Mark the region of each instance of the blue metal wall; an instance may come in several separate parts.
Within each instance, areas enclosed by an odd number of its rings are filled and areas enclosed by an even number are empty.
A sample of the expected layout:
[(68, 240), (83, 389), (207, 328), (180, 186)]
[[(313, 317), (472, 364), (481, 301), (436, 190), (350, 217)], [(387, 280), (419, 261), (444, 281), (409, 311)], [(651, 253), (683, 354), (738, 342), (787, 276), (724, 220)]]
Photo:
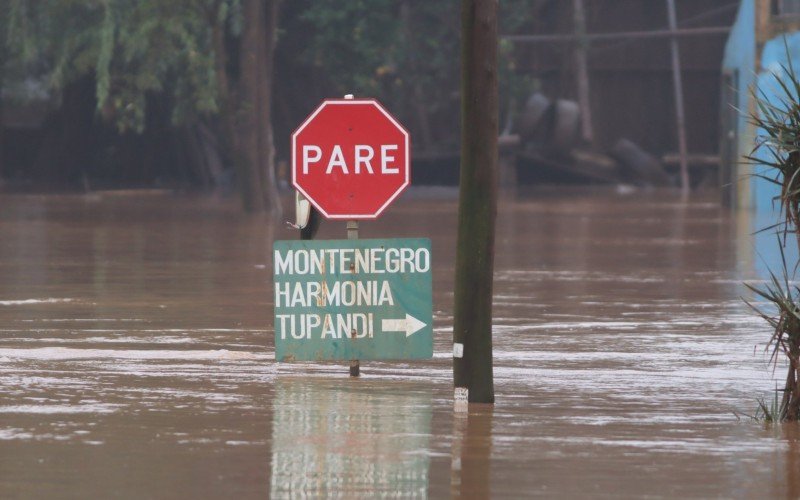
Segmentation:
[[(755, 0), (743, 0), (726, 46), (723, 62), (723, 72), (736, 72), (738, 76), (734, 102), (726, 105), (734, 105), (738, 110), (737, 128), (738, 138), (738, 156), (741, 163), (743, 156), (751, 154), (758, 137), (764, 133), (750, 124), (748, 115), (756, 109), (753, 104), (752, 90), (756, 89), (761, 98), (779, 106), (782, 92), (776, 79), (785, 77), (783, 67), (788, 67), (790, 60), (796, 72), (800, 71), (800, 32), (785, 33), (766, 42), (757, 59)], [(780, 193), (780, 187), (764, 179), (756, 177), (750, 174), (763, 174), (774, 178), (774, 173), (763, 167), (754, 167), (740, 163), (734, 174), (739, 192), (736, 203), (737, 208), (750, 214), (741, 218), (739, 239), (752, 241), (753, 245), (747, 252), (746, 265), (762, 277), (766, 277), (768, 269), (780, 273), (780, 252), (775, 230), (760, 231), (780, 221), (779, 203), (776, 198)], [(798, 260), (798, 252), (794, 239), (792, 235), (786, 247), (786, 257), (791, 269)], [(765, 151), (759, 151), (755, 155), (766, 158)]]
[[(722, 68), (723, 74), (736, 72), (737, 76), (736, 87), (734, 91), (735, 103), (722, 103), (723, 106), (733, 106), (739, 109), (737, 126), (738, 134), (738, 149), (737, 156), (740, 158), (752, 150), (752, 136), (748, 129), (747, 112), (749, 108), (750, 90), (755, 82), (756, 66), (755, 0), (742, 0), (735, 23), (732, 27), (724, 52)], [(741, 179), (742, 169), (733, 166), (734, 170), (733, 180), (738, 180), (737, 186), (738, 190), (747, 192), (747, 196), (737, 196), (736, 205), (740, 207), (750, 206), (752, 202), (746, 180)]]

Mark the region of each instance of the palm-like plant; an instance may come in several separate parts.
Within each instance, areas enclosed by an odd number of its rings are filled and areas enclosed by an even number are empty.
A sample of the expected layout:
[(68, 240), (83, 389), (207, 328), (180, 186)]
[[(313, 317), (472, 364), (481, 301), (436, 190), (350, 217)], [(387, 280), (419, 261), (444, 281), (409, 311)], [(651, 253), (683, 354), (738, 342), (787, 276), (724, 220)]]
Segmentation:
[(782, 279), (770, 271), (770, 281), (762, 287), (745, 283), (745, 286), (758, 296), (766, 300), (774, 306), (775, 311), (770, 313), (746, 300), (744, 302), (769, 324), (772, 329), (772, 334), (767, 348), (771, 350), (770, 361), (776, 367), (781, 353), (787, 358), (789, 366), (780, 406), (768, 412), (763, 402), (759, 403), (764, 414), (777, 421), (797, 421), (800, 417), (800, 348), (800, 287), (790, 283), (782, 244), (780, 243), (783, 271)]
[(763, 131), (758, 135), (753, 152), (744, 157), (754, 165), (764, 167), (763, 171), (754, 175), (778, 186), (782, 189), (778, 198), (783, 219), (773, 227), (783, 227), (784, 233), (795, 232), (800, 247), (800, 234), (797, 230), (800, 225), (800, 80), (795, 74), (790, 58), (788, 66), (781, 64), (782, 75), (775, 74), (774, 78), (779, 87), (779, 93), (772, 101), (761, 88), (751, 92), (757, 109), (750, 116), (751, 123)]
[(761, 90), (752, 91), (757, 110), (750, 115), (751, 122), (761, 130), (752, 153), (745, 158), (761, 170), (753, 175), (780, 186), (780, 192), (776, 199), (780, 206), (780, 220), (775, 224), (762, 230), (777, 229), (783, 269), (782, 279), (770, 272), (770, 281), (761, 287), (745, 284), (751, 291), (771, 304), (771, 312), (744, 301), (772, 327), (772, 333), (767, 349), (771, 349), (770, 361), (776, 368), (781, 352), (788, 361), (789, 366), (780, 406), (773, 418), (779, 421), (800, 421), (800, 325), (800, 288), (790, 283), (789, 273), (784, 251), (788, 235), (793, 233), (795, 242), (800, 251), (800, 81), (795, 74), (790, 60), (788, 66), (781, 65), (782, 75), (774, 75), (778, 86), (778, 95), (772, 100)]

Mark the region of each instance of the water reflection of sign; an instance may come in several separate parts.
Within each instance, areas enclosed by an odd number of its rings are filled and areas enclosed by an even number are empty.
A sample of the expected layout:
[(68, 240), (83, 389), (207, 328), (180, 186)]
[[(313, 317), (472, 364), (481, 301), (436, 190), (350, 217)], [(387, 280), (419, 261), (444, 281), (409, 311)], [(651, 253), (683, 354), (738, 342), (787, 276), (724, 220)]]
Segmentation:
[(432, 397), (409, 388), (387, 390), (386, 382), (360, 383), (358, 390), (345, 388), (339, 383), (316, 379), (276, 379), (273, 418), (272, 452), (270, 498), (314, 498), (335, 496), (344, 498), (389, 496), (405, 498), (427, 498), (429, 462), (428, 446), (431, 429)]
[(275, 340), (276, 359), (280, 361), (302, 360), (415, 359), (432, 357), (432, 285), (430, 239), (375, 239), (371, 240), (279, 241), (274, 244)]

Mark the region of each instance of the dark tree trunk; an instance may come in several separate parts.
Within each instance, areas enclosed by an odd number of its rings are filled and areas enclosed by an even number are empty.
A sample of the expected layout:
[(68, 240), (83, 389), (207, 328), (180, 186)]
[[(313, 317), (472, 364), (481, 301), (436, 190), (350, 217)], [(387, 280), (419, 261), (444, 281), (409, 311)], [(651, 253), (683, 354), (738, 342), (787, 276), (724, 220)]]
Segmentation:
[(225, 42), (225, 33), (224, 26), (217, 20), (219, 4), (209, 12), (209, 19), (213, 27), (212, 35), (215, 60), (215, 72), (220, 103), (220, 124), (222, 131), (222, 147), (223, 155), (228, 163), (233, 163), (234, 154), (237, 149), (237, 137), (235, 127), (235, 107), (233, 91), (227, 72), (228, 54)]
[(203, 149), (194, 126), (185, 126), (180, 131), (180, 135), (181, 143), (185, 152), (185, 156), (189, 163), (189, 169), (195, 178), (200, 182), (204, 189), (208, 190), (212, 183)]
[(262, 3), (262, 24), (264, 28), (264, 32), (260, 39), (258, 63), (258, 116), (259, 142), (259, 157), (262, 185), (262, 192), (264, 207), (269, 210), (277, 217), (281, 216), (282, 209), (277, 186), (272, 121), (272, 103), (271, 99), (274, 75), (274, 54), (280, 0), (267, 0), (266, 4)]
[(225, 178), (224, 165), (220, 155), (220, 141), (202, 120), (195, 125), (196, 136), (209, 174), (210, 175), (214, 186), (222, 186), (225, 182)]
[(212, 34), (215, 54), (215, 69), (220, 99), (221, 150), (226, 161), (234, 166), (245, 210), (249, 212), (261, 212), (267, 210), (280, 214), (280, 204), (275, 173), (274, 149), (271, 124), (271, 97), (273, 82), (273, 64), (279, 0), (244, 0), (242, 4), (244, 24), (239, 51), (239, 78), (234, 88), (228, 73), (229, 54), (225, 41), (225, 28), (216, 19), (220, 5), (219, 1), (209, 12), (209, 17), (214, 26)]
[[(434, 141), (428, 113), (429, 108), (427, 104), (422, 86), (418, 80), (413, 80), (411, 84), (413, 94), (412, 105), (414, 108), (421, 137), (421, 144), (426, 152), (432, 151), (434, 146)], [(418, 54), (415, 45), (416, 38), (413, 25), (411, 0), (406, 0), (401, 4), (400, 17), (403, 28), (403, 33), (412, 54)], [(413, 72), (419, 73), (417, 59), (418, 55), (413, 55), (410, 66)]]
[(461, 85), (461, 160), (456, 269), (454, 323), (454, 342), (463, 346), (463, 355), (454, 357), (454, 387), (468, 389), (468, 401), (474, 403), (494, 403), (492, 356), (492, 297), (495, 224), (497, 205), (497, 146), (498, 124), (497, 67), (497, 0), (462, 0), (461, 52), (462, 56)]
[[(261, 200), (259, 183), (252, 180), (252, 170), (248, 168), (246, 157), (243, 153), (245, 140), (240, 134), (241, 120), (240, 90), (231, 79), (228, 72), (228, 63), (230, 59), (229, 49), (226, 43), (226, 35), (224, 22), (220, 24), (218, 17), (222, 2), (218, 0), (208, 12), (209, 21), (213, 27), (212, 33), (215, 61), (215, 69), (220, 105), (219, 121), (220, 137), (218, 150), (221, 152), (222, 160), (226, 165), (233, 167), (244, 209), (249, 212), (258, 210), (254, 204), (256, 199)], [(257, 2), (251, 0), (245, 5), (245, 9), (251, 9), (257, 6)], [(246, 30), (255, 28), (252, 22), (246, 22)], [(242, 50), (240, 63), (244, 62), (245, 54)], [(255, 40), (252, 33), (247, 33), (250, 37), (250, 43)], [(244, 50), (244, 38), (241, 46)], [(252, 147), (253, 138), (249, 138)], [(249, 10), (244, 10), (247, 15)], [(254, 61), (256, 56), (253, 51)], [(254, 195), (253, 190), (258, 190)]]
[(263, 178), (260, 163), (259, 77), (260, 65), (259, 55), (263, 52), (258, 48), (264, 43), (263, 0), (244, 0), (243, 5), (244, 26), (240, 50), (240, 79), (238, 91), (237, 128), (238, 143), (235, 160), (238, 166), (237, 170), (245, 210), (249, 212), (261, 212), (265, 210), (263, 191)]
[[(4, 124), (3, 105), (2, 92), (3, 84), (1, 76), (0, 79), (0, 187), (2, 187), (4, 175), (5, 175), (4, 150)], [(0, 70), (2, 70), (2, 60), (0, 60)]]
[(5, 41), (7, 36), (6, 31), (6, 25), (7, 21), (4, 14), (0, 14), (0, 40), (3, 40), (0, 43), (0, 187), (2, 187), (4, 175), (5, 175), (4, 138), (4, 124), (3, 101), (3, 96), (4, 80), (3, 76), (5, 71), (5, 62), (7, 58), (6, 53)]
[(32, 177), (38, 184), (54, 187), (77, 182), (88, 162), (92, 140), (92, 128), (95, 106), (94, 95), (94, 84), (91, 78), (86, 77), (71, 84), (64, 89), (61, 108), (51, 113), (44, 123), (44, 137), (32, 167)]

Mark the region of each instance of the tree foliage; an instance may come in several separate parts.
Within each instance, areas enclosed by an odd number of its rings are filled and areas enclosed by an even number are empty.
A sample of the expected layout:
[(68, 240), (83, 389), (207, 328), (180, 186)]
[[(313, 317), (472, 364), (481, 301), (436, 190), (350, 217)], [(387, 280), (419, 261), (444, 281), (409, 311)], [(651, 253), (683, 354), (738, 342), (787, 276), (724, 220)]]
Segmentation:
[[(763, 230), (777, 229), (777, 243), (781, 253), (782, 276), (771, 272), (770, 281), (760, 286), (745, 284), (757, 297), (766, 301), (767, 307), (746, 302), (770, 326), (771, 332), (768, 347), (772, 352), (770, 359), (776, 368), (781, 354), (788, 362), (788, 370), (782, 398), (776, 414), (769, 414), (765, 405), (760, 403), (762, 411), (775, 421), (800, 421), (800, 288), (789, 279), (800, 263), (787, 265), (784, 248), (792, 240), (800, 251), (800, 78), (793, 67), (787, 43), (786, 48), (787, 65), (782, 65), (770, 76), (776, 89), (772, 97), (762, 88), (755, 88), (751, 94), (757, 110), (750, 113), (750, 121), (758, 129), (755, 147), (751, 154), (745, 157), (757, 170), (753, 175), (781, 188), (777, 199), (780, 209), (780, 220), (774, 225)], [(789, 234), (794, 234), (794, 238), (787, 240)]]
[(106, 0), (102, 1), (58, 0), (31, 2), (24, 0), (9, 0), (7, 44), (13, 75), (41, 77), (56, 93), (83, 76), (92, 75), (96, 83), (96, 99), (99, 112), (123, 131), (130, 130), (140, 131), (144, 128), (148, 94), (163, 94), (170, 98), (173, 119), (176, 124), (184, 123), (198, 114), (215, 113), (219, 110), (211, 38), (212, 22), (227, 22), (236, 11), (235, 2), (217, 4), (210, 0), (173, 0), (166, 2), (155, 0)]
[[(459, 105), (458, 95), (460, 58), (459, 53), (460, 3), (455, 1), (437, 2), (421, 2), (409, 0), (356, 0), (345, 2), (334, 0), (312, 0), (295, 7), (294, 17), (286, 20), (285, 29), (303, 35), (295, 43), (296, 47), (284, 45), (281, 50), (294, 50), (297, 58), (313, 68), (328, 82), (329, 92), (335, 95), (352, 94), (378, 97), (410, 127), (417, 137), (430, 134), (422, 140), (444, 146), (457, 140), (458, 133), (452, 122)], [(531, 90), (532, 82), (515, 74), (512, 60), (513, 46), (507, 43), (500, 45), (501, 94), (506, 100)], [(500, 5), (500, 31), (506, 33), (515, 32), (529, 22), (530, 0), (501, 0)]]
[[(142, 132), (154, 123), (170, 122), (177, 131), (201, 123), (215, 133), (225, 168), (242, 173), (236, 141), (242, 125), (256, 122), (240, 118), (255, 109), (242, 92), (242, 38), (249, 19), (243, 13), (248, 0), (8, 0), (0, 11), (0, 53), (5, 89), (33, 80), (35, 88), (45, 87), (56, 99), (76, 82), (91, 82), (94, 98), (95, 120), (114, 126), (119, 133)], [(425, 2), (406, 0), (294, 0), (282, 3), (274, 77), (280, 126), (275, 127), (277, 144), (284, 149), (290, 131), (323, 98), (351, 93), (380, 99), (413, 132), (415, 149), (456, 151), (458, 142), (459, 76), (459, 1)], [(502, 107), (513, 97), (530, 92), (532, 82), (516, 76), (512, 63), (513, 45), (501, 44), (500, 90)], [(500, 33), (515, 32), (530, 22), (531, 0), (500, 0)], [(278, 0), (257, 0), (267, 12)], [(160, 117), (156, 122), (147, 118), (152, 115)]]

